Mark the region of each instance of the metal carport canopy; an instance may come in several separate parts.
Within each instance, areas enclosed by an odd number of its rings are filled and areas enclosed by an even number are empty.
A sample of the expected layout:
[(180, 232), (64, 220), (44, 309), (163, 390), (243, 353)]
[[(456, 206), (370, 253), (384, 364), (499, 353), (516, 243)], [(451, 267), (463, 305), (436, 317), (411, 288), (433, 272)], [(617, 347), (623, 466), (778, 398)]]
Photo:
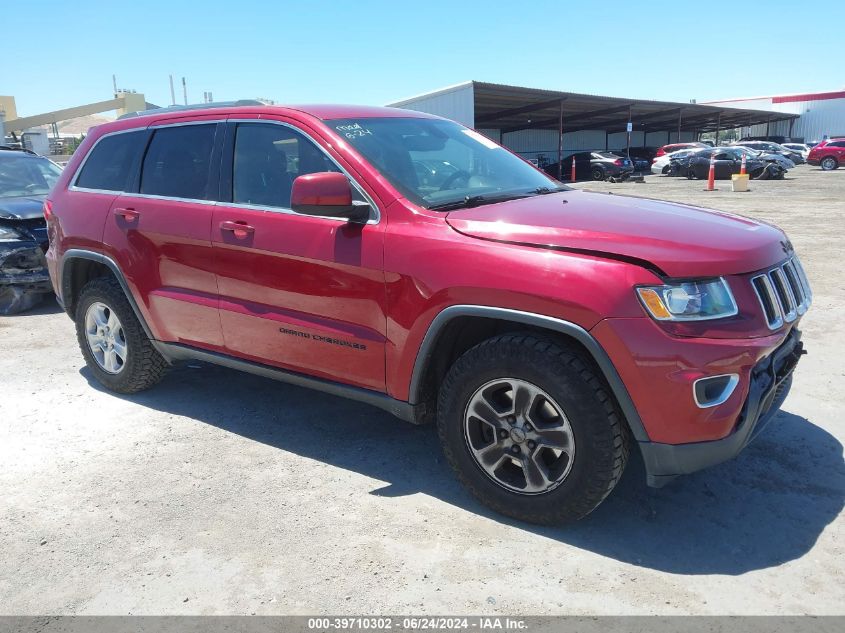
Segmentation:
[(626, 131), (630, 119), (634, 131), (654, 132), (671, 130), (705, 132), (798, 118), (797, 114), (760, 110), (732, 108), (710, 105), (612, 97), (512, 86), (474, 81), (474, 124), (477, 129), (498, 129), (504, 133), (527, 129), (560, 129), (561, 117), (563, 132), (568, 133), (583, 130), (603, 130), (609, 133)]

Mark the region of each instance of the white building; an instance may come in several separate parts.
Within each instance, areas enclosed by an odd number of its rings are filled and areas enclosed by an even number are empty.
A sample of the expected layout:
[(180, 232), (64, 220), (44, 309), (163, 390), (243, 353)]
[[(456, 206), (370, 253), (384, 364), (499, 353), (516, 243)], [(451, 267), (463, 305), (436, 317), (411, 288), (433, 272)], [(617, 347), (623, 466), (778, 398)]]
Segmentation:
[(783, 95), (777, 96), (748, 98), (703, 102), (709, 105), (772, 111), (800, 115), (796, 119), (742, 126), (742, 137), (782, 136), (812, 142), (835, 136), (845, 136), (845, 90), (827, 92)]

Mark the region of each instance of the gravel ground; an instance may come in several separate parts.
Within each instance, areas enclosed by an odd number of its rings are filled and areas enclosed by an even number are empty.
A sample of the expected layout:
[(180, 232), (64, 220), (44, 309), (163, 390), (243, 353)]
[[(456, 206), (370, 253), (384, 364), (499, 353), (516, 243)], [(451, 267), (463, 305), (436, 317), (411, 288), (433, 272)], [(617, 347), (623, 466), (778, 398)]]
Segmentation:
[(704, 193), (702, 182), (650, 176), (645, 184), (584, 184), (587, 188), (702, 204), (773, 221), (787, 230), (814, 284), (815, 304), (803, 324), (809, 354), (798, 369), (792, 394), (766, 433), (737, 459), (654, 492), (644, 487), (641, 464), (633, 463), (613, 495), (589, 519), (569, 528), (538, 528), (502, 519), (475, 503), (454, 480), (440, 455), (433, 429), (408, 426), (373, 408), (224, 369), (201, 365), (179, 368), (155, 389), (129, 398), (107, 393), (93, 383), (77, 348), (71, 321), (51, 302), (28, 314), (0, 319), (0, 602), (3, 614), (309, 614), (314, 613), (823, 614), (844, 613), (842, 502), (845, 498), (843, 356), (845, 345), (841, 262), (845, 206), (845, 170), (828, 173), (804, 166), (783, 182), (752, 182), (751, 193), (732, 193), (723, 181), (718, 192)]

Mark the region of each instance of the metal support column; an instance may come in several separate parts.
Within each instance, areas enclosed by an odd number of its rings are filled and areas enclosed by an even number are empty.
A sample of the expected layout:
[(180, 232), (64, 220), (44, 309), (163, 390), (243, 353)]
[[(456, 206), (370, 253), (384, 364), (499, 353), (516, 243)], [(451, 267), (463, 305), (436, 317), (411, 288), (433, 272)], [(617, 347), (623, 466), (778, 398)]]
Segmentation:
[(719, 145), (719, 135), (721, 123), (721, 112), (719, 112), (717, 119), (717, 124), (715, 136), (715, 140), (714, 145), (717, 146)]
[(562, 182), (563, 166), (562, 162), (563, 158), (563, 100), (561, 100), (559, 106), (558, 150), (558, 180)]

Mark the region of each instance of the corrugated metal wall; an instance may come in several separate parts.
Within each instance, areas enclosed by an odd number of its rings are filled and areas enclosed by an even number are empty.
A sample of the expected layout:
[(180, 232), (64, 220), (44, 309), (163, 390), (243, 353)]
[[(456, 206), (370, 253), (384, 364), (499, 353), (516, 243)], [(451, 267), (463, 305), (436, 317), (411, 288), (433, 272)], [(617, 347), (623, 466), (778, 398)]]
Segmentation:
[[(802, 138), (806, 141), (820, 141), (826, 136), (845, 134), (845, 98), (779, 102), (770, 97), (765, 98), (751, 99), (736, 101), (708, 102), (709, 105), (722, 105), (727, 107), (761, 109), (798, 114), (801, 116), (792, 124), (792, 133), (789, 132), (789, 120), (769, 124), (769, 135), (778, 135)], [(765, 124), (741, 128), (741, 136), (767, 136)]]
[(425, 95), (389, 104), (388, 105), (432, 114), (456, 121), (470, 128), (474, 127), (474, 92), (473, 85), (469, 83), (442, 90), (430, 95)]
[[(556, 162), (558, 149), (558, 133), (554, 130), (522, 130), (504, 134), (501, 140), (502, 144), (528, 159), (534, 159), (541, 155), (551, 162)], [(564, 155), (579, 151), (600, 150), (608, 149), (613, 150), (624, 149), (627, 145), (627, 136), (625, 132), (619, 133), (607, 134), (602, 130), (584, 130), (571, 133), (563, 132)], [(671, 142), (677, 142), (677, 132), (649, 132), (644, 140), (642, 131), (636, 131), (631, 133), (631, 147), (637, 147), (645, 145), (658, 147)], [(486, 129), (480, 131), (493, 140), (500, 142), (498, 130)], [(693, 141), (695, 135), (691, 132), (683, 132), (681, 136), (682, 141)]]

